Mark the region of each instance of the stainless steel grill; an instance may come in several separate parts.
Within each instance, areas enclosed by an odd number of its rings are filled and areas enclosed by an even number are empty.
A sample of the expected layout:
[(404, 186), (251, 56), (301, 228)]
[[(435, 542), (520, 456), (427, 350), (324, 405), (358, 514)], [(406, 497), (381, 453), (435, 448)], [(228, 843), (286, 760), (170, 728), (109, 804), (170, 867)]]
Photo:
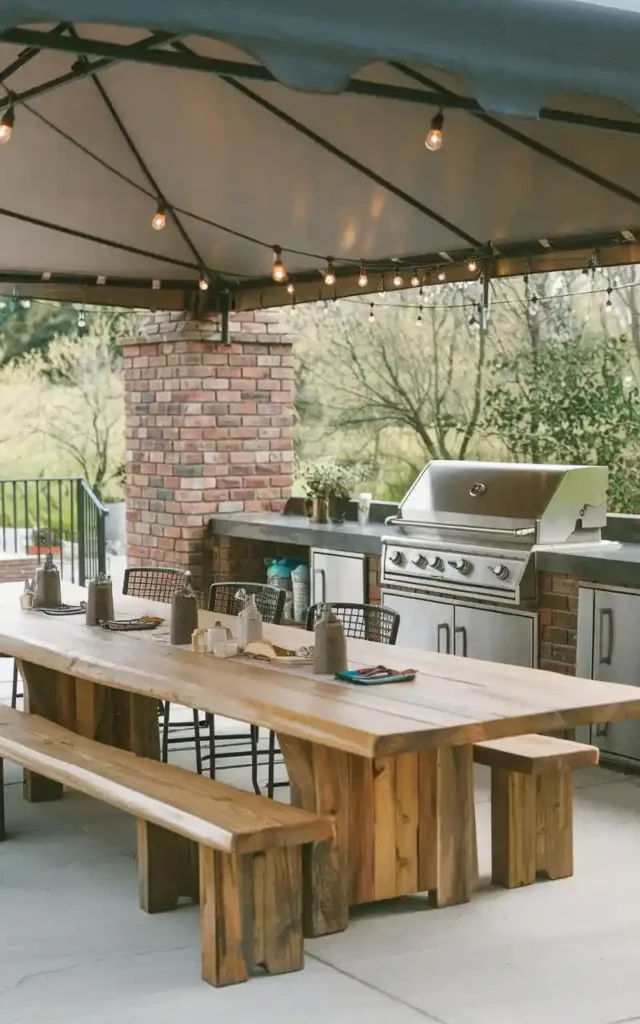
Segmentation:
[(385, 584), (402, 584), (417, 590), (490, 598), (509, 603), (525, 603), (535, 600), (535, 567), (532, 555), (536, 545), (565, 544), (572, 540), (584, 542), (599, 539), (601, 529), (606, 523), (606, 495), (609, 474), (605, 467), (561, 466), (444, 461), (432, 461), (424, 468), (400, 504), (397, 516), (386, 520), (393, 532), (383, 538), (382, 579)]

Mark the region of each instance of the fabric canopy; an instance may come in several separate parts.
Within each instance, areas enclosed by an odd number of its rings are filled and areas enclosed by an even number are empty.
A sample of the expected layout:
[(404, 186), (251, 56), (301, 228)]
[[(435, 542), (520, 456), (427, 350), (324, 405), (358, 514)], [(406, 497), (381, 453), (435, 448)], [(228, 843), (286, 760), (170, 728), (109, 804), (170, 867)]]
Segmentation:
[[(353, 289), (363, 260), (371, 288), (394, 275), (434, 279), (440, 267), (464, 275), (470, 258), (500, 273), (578, 264), (588, 258), (615, 263), (640, 259), (635, 240), (640, 221), (636, 163), (640, 150), (640, 81), (636, 69), (640, 40), (640, 4), (626, 0), (412, 0), (394, 5), (385, 0), (326, 0), (313, 6), (290, 0), (112, 0), (15, 0), (0, 7), (0, 116), (12, 109), (16, 118), (10, 142), (0, 147), (0, 282), (5, 291), (146, 305), (181, 306), (206, 278), (212, 303), (229, 291), (242, 304), (290, 302), (287, 291), (271, 282), (272, 246), (278, 246), (299, 298), (325, 295), (326, 260), (331, 257), (339, 294)], [(443, 108), (443, 147), (430, 153), (423, 143), (432, 119)], [(153, 231), (150, 220), (159, 206), (168, 212), (165, 230)]]

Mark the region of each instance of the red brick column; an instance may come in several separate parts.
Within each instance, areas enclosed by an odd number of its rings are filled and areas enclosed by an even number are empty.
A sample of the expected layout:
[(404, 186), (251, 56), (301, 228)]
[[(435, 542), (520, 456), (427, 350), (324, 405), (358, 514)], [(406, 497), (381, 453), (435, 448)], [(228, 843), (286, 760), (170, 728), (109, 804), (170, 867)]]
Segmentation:
[(206, 525), (213, 512), (280, 510), (290, 493), (293, 455), (293, 365), (290, 336), (280, 313), (269, 311), (232, 314), (230, 344), (221, 344), (219, 326), (215, 320), (194, 322), (177, 313), (151, 313), (139, 336), (124, 343), (126, 446), (127, 557), (129, 565), (164, 565), (189, 568), (200, 583), (205, 584), (210, 557), (206, 550)]

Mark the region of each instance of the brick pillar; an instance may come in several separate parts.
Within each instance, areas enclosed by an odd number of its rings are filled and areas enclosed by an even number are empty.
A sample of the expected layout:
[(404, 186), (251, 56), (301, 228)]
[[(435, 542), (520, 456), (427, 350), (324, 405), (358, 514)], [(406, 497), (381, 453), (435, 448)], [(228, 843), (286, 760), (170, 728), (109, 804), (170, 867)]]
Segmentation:
[(210, 558), (206, 536), (208, 519), (215, 512), (280, 510), (290, 493), (293, 455), (293, 366), (291, 342), (283, 316), (276, 310), (232, 314), (230, 344), (222, 344), (217, 319), (195, 322), (178, 313), (150, 313), (138, 337), (124, 342), (126, 445), (127, 556), (129, 565), (166, 565), (190, 569), (199, 585), (206, 585)]

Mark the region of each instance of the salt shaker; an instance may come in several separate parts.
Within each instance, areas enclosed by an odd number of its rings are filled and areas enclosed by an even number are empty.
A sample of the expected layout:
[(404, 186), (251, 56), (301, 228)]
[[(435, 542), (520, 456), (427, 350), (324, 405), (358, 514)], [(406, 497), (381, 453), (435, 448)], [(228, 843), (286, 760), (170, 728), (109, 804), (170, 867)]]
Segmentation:
[(337, 672), (345, 671), (348, 667), (347, 658), (346, 642), (342, 624), (327, 603), (324, 608), (315, 628), (314, 674), (323, 675), (333, 675)]
[(101, 621), (114, 619), (113, 588), (111, 578), (100, 571), (95, 578), (89, 582), (86, 609), (86, 625), (95, 626)]
[(191, 645), (193, 631), (198, 628), (198, 603), (196, 594), (192, 586), (191, 574), (187, 572), (184, 586), (173, 595), (170, 634), (170, 642), (175, 645)]
[(62, 605), (61, 594), (60, 573), (54, 564), (52, 555), (48, 554), (45, 559), (44, 565), (38, 568), (36, 572), (36, 582), (34, 602), (34, 608), (53, 608)]

